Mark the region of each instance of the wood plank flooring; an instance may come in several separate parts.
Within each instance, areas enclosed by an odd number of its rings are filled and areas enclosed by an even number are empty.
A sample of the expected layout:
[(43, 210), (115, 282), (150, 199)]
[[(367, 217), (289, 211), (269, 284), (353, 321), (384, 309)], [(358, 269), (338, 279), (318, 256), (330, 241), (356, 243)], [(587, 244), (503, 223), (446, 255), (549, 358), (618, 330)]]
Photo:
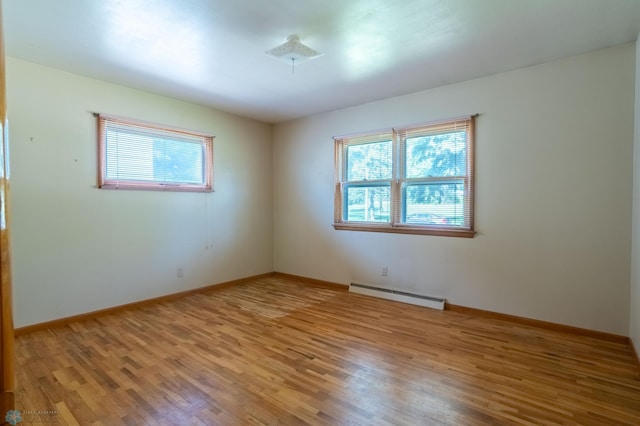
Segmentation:
[(25, 421), (80, 425), (292, 425), (304, 424), (361, 425), (629, 424), (640, 425), (640, 373), (628, 345), (521, 325), (490, 318), (479, 318), (463, 312), (439, 311), (329, 289), (312, 287), (289, 279), (267, 277), (241, 285), (109, 315), (55, 329), (17, 337), (17, 405)]

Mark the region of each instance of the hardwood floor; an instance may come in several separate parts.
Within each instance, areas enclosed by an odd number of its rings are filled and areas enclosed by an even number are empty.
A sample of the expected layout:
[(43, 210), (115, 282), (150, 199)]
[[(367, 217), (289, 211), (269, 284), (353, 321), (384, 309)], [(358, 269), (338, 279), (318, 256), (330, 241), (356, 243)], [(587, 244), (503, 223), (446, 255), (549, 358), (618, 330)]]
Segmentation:
[(580, 424), (640, 424), (640, 372), (628, 345), (511, 323), (492, 318), (478, 318), (464, 312), (438, 311), (329, 289), (312, 287), (289, 279), (269, 277), (233, 287), (123, 312), (17, 337), (17, 406), (25, 420), (64, 424), (141, 425), (271, 425), (320, 424), (387, 425)]

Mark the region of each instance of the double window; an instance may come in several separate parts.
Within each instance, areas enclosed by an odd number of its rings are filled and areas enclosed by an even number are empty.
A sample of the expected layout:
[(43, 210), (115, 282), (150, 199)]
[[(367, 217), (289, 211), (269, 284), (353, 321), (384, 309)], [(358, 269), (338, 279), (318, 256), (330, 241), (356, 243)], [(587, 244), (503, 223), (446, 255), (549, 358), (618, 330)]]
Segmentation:
[(438, 123), (335, 138), (335, 198), (334, 227), (338, 229), (470, 237), (474, 234), (473, 226), (474, 134), (475, 116)]
[(212, 192), (213, 136), (103, 115), (98, 115), (98, 184), (99, 188), (122, 189), (140, 189), (170, 191), (187, 191)]

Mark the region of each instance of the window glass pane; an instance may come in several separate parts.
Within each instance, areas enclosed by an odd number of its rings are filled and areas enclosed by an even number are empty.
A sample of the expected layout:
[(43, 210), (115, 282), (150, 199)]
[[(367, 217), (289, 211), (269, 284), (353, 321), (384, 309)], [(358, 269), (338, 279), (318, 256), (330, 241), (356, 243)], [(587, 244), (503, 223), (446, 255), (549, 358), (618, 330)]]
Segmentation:
[(347, 145), (347, 181), (353, 181), (371, 180), (382, 179), (392, 179), (392, 141), (386, 141), (362, 144), (352, 145)]
[(405, 187), (405, 209), (404, 213), (405, 223), (410, 224), (418, 224), (460, 226), (464, 225), (464, 185), (462, 181), (458, 183), (446, 183), (410, 184)]
[(186, 183), (198, 184), (203, 183), (204, 176), (203, 171), (204, 167), (203, 162), (203, 158), (204, 154), (202, 145), (198, 143), (181, 142), (165, 139), (159, 139), (154, 141), (154, 150), (153, 155), (154, 175), (155, 179), (163, 182)]
[(105, 153), (106, 159), (106, 179), (115, 180), (191, 184), (204, 184), (204, 148), (202, 143), (178, 138), (156, 137), (148, 133), (107, 128), (106, 133)]
[(432, 177), (453, 176), (462, 176), (466, 174), (466, 131), (457, 131), (448, 133), (425, 136), (411, 137), (406, 139), (406, 178)]
[(344, 220), (351, 221), (386, 222), (390, 222), (390, 217), (391, 195), (389, 186), (347, 186), (345, 190), (346, 208), (344, 212)]

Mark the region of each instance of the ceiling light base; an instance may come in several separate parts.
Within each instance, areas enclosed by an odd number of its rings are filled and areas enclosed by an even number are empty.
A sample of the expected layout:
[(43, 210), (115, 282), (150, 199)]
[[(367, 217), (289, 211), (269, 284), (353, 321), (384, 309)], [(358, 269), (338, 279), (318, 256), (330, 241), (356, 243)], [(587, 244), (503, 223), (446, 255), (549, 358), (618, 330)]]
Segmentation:
[(317, 57), (323, 54), (301, 43), (300, 38), (296, 33), (287, 37), (286, 42), (276, 47), (265, 52), (266, 54), (293, 66)]

